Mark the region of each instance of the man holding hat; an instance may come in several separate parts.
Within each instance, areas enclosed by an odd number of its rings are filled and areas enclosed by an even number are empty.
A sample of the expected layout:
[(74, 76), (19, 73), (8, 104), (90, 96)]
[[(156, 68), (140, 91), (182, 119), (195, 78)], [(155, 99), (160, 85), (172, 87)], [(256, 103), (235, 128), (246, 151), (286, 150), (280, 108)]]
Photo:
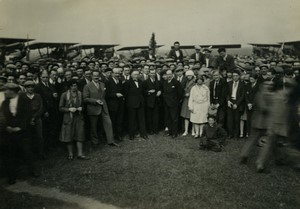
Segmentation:
[(203, 53), (201, 53), (201, 47), (199, 45), (195, 45), (195, 53), (190, 56), (190, 58), (195, 60), (195, 62), (200, 64), (201, 67), (202, 65), (203, 64), (206, 62), (204, 60), (205, 58)]

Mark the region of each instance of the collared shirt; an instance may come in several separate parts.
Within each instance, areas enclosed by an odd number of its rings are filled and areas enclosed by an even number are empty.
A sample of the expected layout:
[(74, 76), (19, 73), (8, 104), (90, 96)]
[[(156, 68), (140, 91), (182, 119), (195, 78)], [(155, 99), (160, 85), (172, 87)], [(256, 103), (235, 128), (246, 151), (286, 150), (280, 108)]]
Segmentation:
[(19, 96), (17, 96), (15, 97), (10, 99), (9, 106), (10, 111), (14, 117), (17, 113), (17, 108)]
[(224, 61), (226, 61), (227, 57), (227, 53), (223, 58)]
[(119, 80), (113, 77), (114, 82), (117, 84), (119, 83)]
[(179, 58), (180, 54), (179, 50), (176, 50), (175, 52), (177, 58), (178, 56)]
[(157, 75), (157, 80), (160, 81), (160, 76), (157, 72), (156, 77)]
[(26, 92), (26, 88), (21, 85), (19, 85), (21, 92), (25, 93)]
[(128, 75), (124, 75), (125, 80), (129, 80), (130, 78), (130, 76)]
[(49, 84), (42, 81), (43, 84), (47, 87), (49, 87)]
[(4, 92), (1, 91), (0, 94), (0, 109), (2, 105), (2, 104), (5, 99), (5, 95)]
[(219, 83), (219, 80), (215, 80), (214, 85), (213, 93), (213, 97), (216, 97), (216, 89)]
[(97, 83), (93, 80), (92, 79), (93, 84), (99, 89), (99, 83)]
[(232, 91), (231, 98), (235, 100), (236, 100), (237, 91), (239, 83), (239, 81), (233, 81)]
[(206, 58), (206, 67), (209, 67), (209, 58)]
[(134, 79), (134, 82), (137, 87), (138, 88), (139, 88), (139, 84), (137, 80), (136, 82)]
[(34, 94), (29, 95), (31, 94), (26, 94), (27, 97), (32, 100), (34, 98)]
[(151, 78), (150, 79), (153, 84), (155, 81), (155, 79)]
[(181, 76), (176, 79), (180, 82), (181, 82), (183, 77), (184, 76)]
[(198, 61), (200, 56), (199, 57), (199, 53), (196, 53), (196, 61)]
[(256, 84), (257, 82), (256, 82), (252, 84), (252, 89)]
[(90, 80), (89, 81), (86, 77), (85, 80), (87, 84), (91, 81)]
[(56, 81), (55, 81), (50, 78), (49, 81), (49, 83), (55, 85)]

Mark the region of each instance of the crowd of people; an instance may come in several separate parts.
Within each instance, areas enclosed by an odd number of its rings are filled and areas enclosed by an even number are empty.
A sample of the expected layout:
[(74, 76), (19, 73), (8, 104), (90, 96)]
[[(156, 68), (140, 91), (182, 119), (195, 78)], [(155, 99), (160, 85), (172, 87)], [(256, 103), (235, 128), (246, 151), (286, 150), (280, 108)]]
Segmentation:
[[(195, 46), (195, 54), (184, 58), (179, 42), (175, 42), (173, 47), (166, 58), (151, 54), (130, 59), (85, 57), (80, 60), (61, 60), (30, 63), (18, 61), (3, 64), (0, 70), (0, 126), (2, 159), (11, 184), (15, 183), (17, 174), (17, 158), (21, 155), (28, 165), (34, 177), (40, 176), (34, 158), (43, 159), (49, 151), (56, 147), (59, 141), (66, 145), (69, 160), (75, 159), (74, 146), (77, 150), (76, 159), (83, 160), (90, 159), (84, 153), (83, 142), (90, 141), (94, 148), (104, 139), (109, 146), (116, 147), (128, 136), (129, 140), (148, 140), (148, 136), (160, 134), (175, 139), (179, 136), (199, 138), (200, 149), (221, 152), (228, 139), (248, 138), (241, 152), (240, 163), (246, 163), (249, 155), (255, 146), (263, 144), (257, 162), (257, 171), (264, 171), (270, 155), (280, 144), (292, 146), (296, 149), (300, 149), (299, 140), (299, 75), (300, 63), (294, 60), (291, 64), (285, 57), (258, 57), (252, 56), (240, 57), (227, 54), (225, 48), (219, 48), (217, 57), (212, 55), (210, 50)], [(276, 153), (276, 162), (282, 162), (281, 155)], [(260, 141), (262, 136), (266, 136), (265, 141)]]

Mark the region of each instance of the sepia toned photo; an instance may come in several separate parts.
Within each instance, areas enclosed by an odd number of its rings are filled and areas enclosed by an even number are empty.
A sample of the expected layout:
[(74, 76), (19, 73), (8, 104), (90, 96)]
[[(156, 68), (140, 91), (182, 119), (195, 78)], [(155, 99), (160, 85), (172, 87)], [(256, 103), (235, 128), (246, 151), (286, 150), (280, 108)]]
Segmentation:
[(300, 2), (295, 0), (78, 0), (0, 0), (0, 209), (300, 209)]

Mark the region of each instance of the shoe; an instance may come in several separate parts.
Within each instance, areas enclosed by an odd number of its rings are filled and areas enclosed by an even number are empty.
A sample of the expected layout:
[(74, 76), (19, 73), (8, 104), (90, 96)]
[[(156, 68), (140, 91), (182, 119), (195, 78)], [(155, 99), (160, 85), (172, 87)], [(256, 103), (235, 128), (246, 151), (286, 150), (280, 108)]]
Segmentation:
[(199, 135), (194, 135), (194, 138), (199, 138)]
[(243, 164), (247, 164), (248, 160), (248, 157), (241, 157), (240, 162), (238, 163)]
[(188, 133), (184, 132), (182, 135), (183, 137), (188, 135)]
[(145, 140), (148, 140), (149, 139), (147, 135), (145, 135), (141, 137)]
[(109, 146), (114, 147), (119, 147), (120, 145), (116, 143), (113, 142), (113, 143), (108, 144)]
[(168, 133), (166, 133), (162, 136), (167, 137), (172, 136)]
[(9, 177), (8, 182), (9, 185), (12, 185), (16, 183), (16, 178), (12, 177)]
[(258, 164), (256, 168), (257, 173), (263, 173), (265, 170), (264, 166), (260, 164)]
[(77, 156), (77, 159), (82, 160), (89, 160), (90, 158), (86, 156), (82, 155), (81, 156)]
[(191, 135), (194, 136), (195, 136), (195, 133), (193, 131)]
[(242, 133), (239, 137), (239, 138), (243, 138), (243, 137)]

